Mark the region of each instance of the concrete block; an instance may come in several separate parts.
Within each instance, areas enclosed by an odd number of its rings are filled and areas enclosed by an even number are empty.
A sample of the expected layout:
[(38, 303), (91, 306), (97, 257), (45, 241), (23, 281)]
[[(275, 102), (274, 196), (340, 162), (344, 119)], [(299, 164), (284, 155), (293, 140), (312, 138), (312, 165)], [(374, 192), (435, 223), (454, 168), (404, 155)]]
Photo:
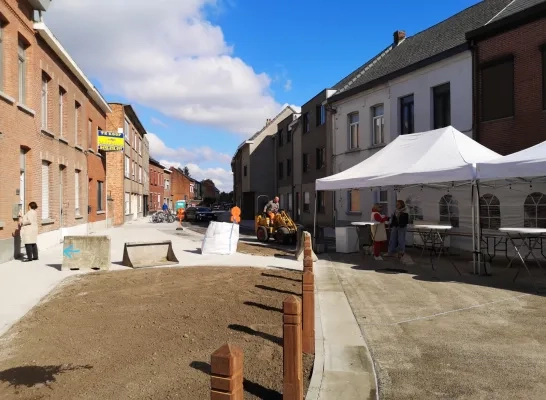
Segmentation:
[[(308, 236), (311, 240), (311, 244), (312, 242), (312, 238), (310, 233), (302, 230), (297, 236), (296, 258), (297, 261), (303, 261), (304, 255), (304, 247), (305, 237)], [(318, 258), (313, 250), (312, 251), (312, 257), (314, 262), (318, 261)]]
[(62, 270), (79, 269), (92, 269), (109, 270), (111, 263), (111, 241), (109, 236), (65, 236), (63, 246), (63, 255)]
[(170, 265), (177, 265), (179, 262), (173, 250), (172, 241), (168, 240), (169, 241), (145, 242), (125, 242), (122, 265), (133, 268), (140, 268)]

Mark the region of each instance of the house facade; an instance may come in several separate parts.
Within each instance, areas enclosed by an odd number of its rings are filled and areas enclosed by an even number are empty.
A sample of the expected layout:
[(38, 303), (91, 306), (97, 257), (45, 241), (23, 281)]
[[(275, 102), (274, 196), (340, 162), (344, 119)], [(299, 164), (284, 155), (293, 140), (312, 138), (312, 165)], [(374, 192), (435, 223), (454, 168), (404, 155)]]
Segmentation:
[[(484, 25), (510, 2), (498, 0), (479, 3), (430, 28), (408, 38), (403, 31), (394, 31), (392, 43), (375, 57), (336, 85), (337, 93), (328, 100), (328, 107), (332, 116), (331, 121), (333, 157), (333, 172), (337, 173), (347, 169), (370, 157), (400, 135), (432, 130), (451, 125), (470, 137), (474, 136), (472, 120), (472, 53), (465, 37), (466, 31)], [(391, 190), (373, 189), (336, 191), (334, 197), (336, 226), (345, 226), (355, 221), (368, 219), (373, 203), (380, 203), (384, 213), (392, 213), (397, 194)], [(447, 38), (442, 42), (438, 43), (438, 38)]]
[(149, 160), (149, 176), (150, 180), (149, 187), (149, 194), (148, 211), (152, 212), (161, 211), (164, 200), (164, 194), (165, 188), (164, 181), (164, 171), (165, 167), (161, 165), (158, 161), (150, 157)]
[(22, 245), (18, 223), (18, 212), (26, 212), (29, 202), (34, 201), (38, 206), (39, 229), (38, 246), (43, 249), (61, 242), (65, 235), (86, 234), (89, 228), (88, 221), (94, 223), (105, 217), (99, 214), (89, 216), (88, 207), (97, 198), (93, 192), (88, 193), (88, 183), (91, 178), (92, 190), (102, 177), (101, 155), (94, 151), (93, 137), (98, 127), (104, 127), (105, 115), (109, 110), (109, 106), (44, 23), (33, 19), (37, 11), (44, 12), (50, 2), (6, 0), (0, 3), (0, 62), (0, 151), (4, 168), (0, 180), (2, 189), (0, 193), (0, 262), (20, 257)]
[(170, 167), (171, 175), (171, 194), (174, 204), (180, 200), (184, 200), (188, 203), (192, 198), (192, 195), (190, 191), (190, 184), (192, 180), (190, 177), (186, 176), (180, 168)]
[(474, 79), (475, 110), (474, 121), (476, 128), (476, 140), (494, 151), (504, 155), (525, 149), (546, 140), (546, 3), (533, 0), (516, 0), (500, 13), (487, 25), (466, 34), (472, 46), (475, 60)]
[(293, 154), (293, 139), (291, 126), (293, 121), (299, 116), (294, 113), (284, 119), (277, 124), (276, 145), (276, 175), (277, 179), (275, 192), (279, 196), (281, 209), (283, 209), (293, 218), (295, 218), (293, 203), (294, 173)]
[(170, 210), (174, 209), (174, 206), (172, 198), (171, 185), (171, 177), (172, 173), (169, 169), (165, 168), (164, 168), (163, 172), (164, 184), (164, 191), (163, 195), (164, 201), (168, 206)]

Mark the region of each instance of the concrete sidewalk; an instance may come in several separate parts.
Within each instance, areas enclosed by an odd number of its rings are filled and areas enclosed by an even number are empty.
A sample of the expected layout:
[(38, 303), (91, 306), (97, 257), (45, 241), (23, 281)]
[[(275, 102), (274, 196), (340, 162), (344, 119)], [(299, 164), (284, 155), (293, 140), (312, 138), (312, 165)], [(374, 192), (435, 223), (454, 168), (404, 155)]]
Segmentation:
[[(239, 253), (230, 256), (208, 255), (201, 255), (199, 251), (203, 236), (186, 229), (180, 233), (176, 231), (177, 224), (152, 224), (147, 218), (128, 223), (121, 227), (108, 229), (95, 234), (111, 236), (111, 270), (129, 269), (118, 264), (122, 261), (124, 243), (151, 240), (171, 240), (173, 244), (173, 249), (179, 260), (177, 267), (198, 266), (251, 266), (302, 270), (302, 264), (296, 261), (282, 258), (254, 256)], [(50, 248), (39, 252), (40, 260), (24, 263), (18, 260), (14, 260), (0, 265), (0, 336), (44, 298), (61, 282), (68, 277), (93, 271), (61, 271), (63, 245), (60, 243)]]

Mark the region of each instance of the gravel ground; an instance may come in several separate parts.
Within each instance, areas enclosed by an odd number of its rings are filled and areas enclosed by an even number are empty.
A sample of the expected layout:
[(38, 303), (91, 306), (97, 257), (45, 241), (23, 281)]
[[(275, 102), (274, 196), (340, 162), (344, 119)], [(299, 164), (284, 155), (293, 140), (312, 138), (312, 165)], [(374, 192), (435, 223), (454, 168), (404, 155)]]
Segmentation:
[[(245, 399), (281, 399), (283, 370), (282, 359), (282, 302), (288, 295), (301, 293), (301, 273), (253, 268), (198, 268), (151, 269), (98, 273), (78, 277), (65, 284), (18, 323), (0, 339), (0, 399), (108, 400), (113, 399), (203, 400), (209, 397), (209, 363), (212, 352), (227, 342), (240, 346), (244, 352)], [(307, 390), (314, 357), (304, 356), (304, 383)]]

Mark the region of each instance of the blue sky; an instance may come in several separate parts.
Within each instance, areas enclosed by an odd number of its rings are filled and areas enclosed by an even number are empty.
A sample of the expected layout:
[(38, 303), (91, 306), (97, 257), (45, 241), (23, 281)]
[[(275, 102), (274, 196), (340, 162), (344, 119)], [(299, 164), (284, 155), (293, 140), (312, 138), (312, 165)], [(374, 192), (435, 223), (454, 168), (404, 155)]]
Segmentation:
[[(75, 18), (83, 7), (70, 9), (69, 0), (55, 0), (46, 21), (71, 53), (76, 52), (75, 58), (109, 101), (122, 101), (132, 103), (147, 130), (157, 136), (153, 138), (152, 155), (166, 162), (193, 165), (199, 178), (210, 177), (222, 181), (221, 188), (228, 190), (231, 185), (229, 174), (229, 159), (242, 140), (256, 130), (284, 104), (294, 104), (300, 106), (323, 89), (334, 84), (388, 45), (395, 30), (405, 30), (408, 37), (474, 4), (477, 0), (422, 0), (414, 2), (393, 0), (370, 7), (370, 2), (351, 0), (339, 0), (335, 2), (302, 0), (295, 2), (281, 1), (221, 0), (220, 6), (205, 6), (205, 13), (197, 13), (208, 0), (186, 0), (196, 7), (181, 6), (177, 27), (163, 32), (164, 26), (149, 26), (147, 33), (153, 37), (154, 33), (173, 36), (172, 53), (166, 47), (164, 56), (178, 60), (186, 57), (188, 62), (203, 60), (197, 69), (191, 69), (187, 74), (179, 68), (172, 70), (176, 77), (154, 76), (147, 63), (153, 56), (151, 52), (147, 58), (141, 46), (142, 58), (125, 66), (129, 72), (125, 75), (150, 83), (145, 90), (127, 80), (124, 74), (88, 55), (79, 52), (81, 45), (71, 42), (72, 31), (66, 28), (65, 18), (70, 11)], [(189, 88), (194, 76), (208, 68), (205, 61), (218, 65), (225, 62), (232, 67), (218, 67), (214, 75), (206, 75), (197, 87)], [(103, 44), (97, 43), (95, 48), (102, 60), (108, 56)], [(141, 17), (136, 11), (128, 16), (121, 7), (119, 13), (125, 13), (128, 23)], [(90, 10), (97, 7), (96, 0), (77, 0), (89, 5)], [(194, 108), (200, 101), (212, 107), (204, 111)], [(184, 97), (187, 87), (194, 99), (186, 105)], [(193, 18), (199, 19), (201, 30), (194, 29), (197, 23), (186, 23)], [(240, 112), (233, 120), (226, 120), (227, 110), (232, 114)], [(224, 110), (221, 116), (212, 115), (219, 106)], [(235, 67), (247, 74), (238, 79)], [(199, 92), (210, 85), (210, 92), (201, 96)], [(122, 40), (120, 35), (120, 42), (129, 47), (132, 39)], [(235, 59), (241, 59), (245, 66), (233, 65)], [(245, 87), (244, 77), (253, 82), (251, 87)], [(116, 37), (120, 31), (112, 31), (109, 37)], [(142, 6), (141, 14), (152, 12)], [(121, 3), (134, 3), (127, 0), (116, 0)], [(177, 35), (187, 35), (183, 42)], [(85, 14), (92, 20), (92, 11)], [(124, 29), (122, 20), (117, 28)], [(169, 74), (164, 70), (157, 75)], [(173, 93), (167, 91), (172, 84)], [(194, 52), (193, 47), (202, 47)], [(171, 0), (157, 0), (167, 3)]]

